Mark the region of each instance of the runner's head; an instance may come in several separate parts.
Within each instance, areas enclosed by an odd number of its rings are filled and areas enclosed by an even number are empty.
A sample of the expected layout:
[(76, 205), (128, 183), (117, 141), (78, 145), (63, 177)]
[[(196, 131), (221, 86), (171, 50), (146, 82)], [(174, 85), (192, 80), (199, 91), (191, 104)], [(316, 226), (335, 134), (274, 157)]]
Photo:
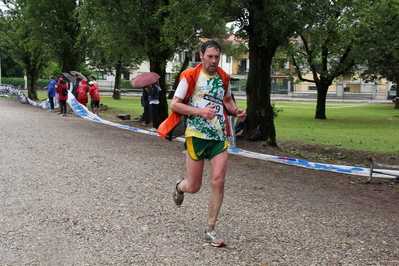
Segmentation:
[(210, 41), (204, 42), (200, 53), (200, 57), (202, 62), (202, 70), (207, 74), (212, 76), (216, 74), (216, 72), (220, 59), (221, 50), (221, 46), (215, 41)]

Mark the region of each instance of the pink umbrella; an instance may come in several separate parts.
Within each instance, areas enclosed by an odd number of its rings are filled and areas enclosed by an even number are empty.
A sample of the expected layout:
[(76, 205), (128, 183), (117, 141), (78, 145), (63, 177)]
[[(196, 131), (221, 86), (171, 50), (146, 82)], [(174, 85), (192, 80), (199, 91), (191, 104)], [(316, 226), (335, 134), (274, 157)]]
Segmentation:
[(160, 76), (157, 73), (153, 72), (145, 72), (147, 73), (143, 73), (137, 76), (131, 81), (131, 85), (134, 87), (143, 87), (155, 83), (159, 80)]

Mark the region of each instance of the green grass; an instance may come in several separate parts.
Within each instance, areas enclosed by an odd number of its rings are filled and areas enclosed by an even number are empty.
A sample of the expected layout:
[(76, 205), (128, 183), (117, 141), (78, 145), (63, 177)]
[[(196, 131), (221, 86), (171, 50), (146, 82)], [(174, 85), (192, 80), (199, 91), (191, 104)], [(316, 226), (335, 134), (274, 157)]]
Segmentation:
[[(358, 150), (382, 153), (399, 153), (399, 110), (394, 108), (393, 104), (337, 103), (326, 103), (326, 112), (327, 120), (322, 120), (314, 119), (315, 113), (316, 102), (292, 102), (276, 101), (274, 107), (284, 109), (275, 120), (275, 124), (277, 137), (277, 141), (298, 141), (309, 144), (332, 146), (350, 150)], [(110, 96), (101, 96), (101, 103), (108, 105), (108, 111), (103, 113), (113, 114), (122, 113), (130, 114), (133, 117), (142, 114), (143, 110), (140, 101), (140, 97), (121, 97), (121, 100), (115, 100)], [(237, 100), (237, 104), (239, 108), (246, 109), (246, 101), (242, 100)], [(46, 93), (38, 93), (39, 99), (46, 99)]]
[(399, 147), (399, 110), (394, 108), (393, 104), (375, 104), (353, 103), (327, 103), (326, 115), (328, 119), (324, 120), (314, 119), (316, 102), (275, 102), (275, 106), (284, 110), (275, 120), (276, 133), (278, 140), (293, 141), (300, 141), (304, 143), (311, 144), (332, 146), (350, 150), (358, 150), (382, 153), (399, 153)]
[(122, 96), (120, 100), (115, 100), (110, 96), (101, 96), (101, 101), (99, 102), (108, 106), (108, 110), (104, 113), (121, 113), (133, 115), (135, 114), (140, 116), (143, 112), (143, 107), (141, 106), (141, 102), (140, 97), (124, 97)]

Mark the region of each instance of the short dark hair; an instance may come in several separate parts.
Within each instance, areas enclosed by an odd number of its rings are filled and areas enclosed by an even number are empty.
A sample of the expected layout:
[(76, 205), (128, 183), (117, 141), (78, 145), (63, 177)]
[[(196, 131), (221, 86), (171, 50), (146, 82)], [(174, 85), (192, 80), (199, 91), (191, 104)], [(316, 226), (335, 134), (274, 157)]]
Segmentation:
[(201, 51), (203, 55), (204, 54), (207, 48), (214, 48), (220, 51), (218, 52), (221, 52), (221, 47), (217, 42), (213, 40), (209, 40), (209, 41), (204, 42), (202, 45)]

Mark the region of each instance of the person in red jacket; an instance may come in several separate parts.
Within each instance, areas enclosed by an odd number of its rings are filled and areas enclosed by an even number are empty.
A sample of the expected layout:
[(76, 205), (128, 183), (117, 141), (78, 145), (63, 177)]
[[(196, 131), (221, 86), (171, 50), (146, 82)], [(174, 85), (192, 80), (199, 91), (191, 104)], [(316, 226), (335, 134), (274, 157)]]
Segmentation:
[(65, 116), (66, 116), (67, 110), (66, 102), (68, 98), (68, 88), (67, 88), (65, 80), (63, 78), (59, 78), (58, 80), (58, 84), (57, 89), (59, 103), (60, 109), (60, 115)]
[(81, 83), (78, 87), (77, 90), (78, 98), (78, 102), (85, 106), (86, 106), (87, 102), (87, 94), (89, 89), (87, 85), (86, 86), (86, 81), (84, 78), (82, 81), (81, 79)]
[(100, 95), (98, 87), (93, 83), (95, 82), (90, 81), (89, 84), (90, 85), (89, 89), (89, 93), (91, 97), (91, 102), (92, 112), (97, 115), (99, 115), (100, 107)]

